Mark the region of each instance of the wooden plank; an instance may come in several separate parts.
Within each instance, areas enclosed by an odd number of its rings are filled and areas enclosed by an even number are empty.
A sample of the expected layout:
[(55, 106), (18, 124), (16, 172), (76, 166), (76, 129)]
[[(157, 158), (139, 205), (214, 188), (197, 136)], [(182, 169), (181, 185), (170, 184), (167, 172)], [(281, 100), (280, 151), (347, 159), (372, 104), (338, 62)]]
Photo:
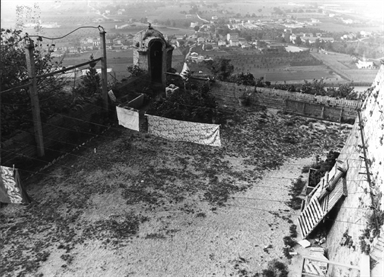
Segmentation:
[(310, 226), (311, 224), (312, 226), (311, 221), (311, 216), (309, 212), (310, 208), (310, 204), (304, 211), (304, 215), (306, 219)]
[(307, 276), (308, 277), (323, 277), (323, 275), (318, 275), (310, 273), (301, 273), (303, 274), (300, 276), (305, 277)]
[(351, 265), (343, 264), (341, 263), (328, 260), (325, 260), (320, 258), (314, 257), (303, 255), (303, 258), (306, 259), (317, 261), (323, 262), (334, 265), (342, 267), (344, 267), (352, 269), (360, 270), (360, 267), (355, 266)]
[(324, 196), (325, 197), (321, 200), (320, 205), (322, 209), (323, 212), (326, 213), (328, 212), (328, 206), (330, 195), (329, 193), (328, 195)]
[(300, 217), (298, 219), (298, 225), (299, 225), (302, 237), (302, 238), (306, 237), (304, 235), (304, 231)]
[(317, 199), (315, 199), (314, 203), (315, 203), (317, 210), (319, 213), (319, 217), (323, 218), (324, 216), (324, 215), (323, 211), (322, 211), (319, 203)]
[(311, 227), (307, 219), (307, 217), (305, 213), (303, 214), (302, 215), (302, 220), (304, 224), (306, 230), (306, 234), (307, 233), (311, 231)]
[(304, 232), (304, 236), (305, 238), (310, 230), (305, 219), (305, 216), (301, 216), (303, 215), (300, 216)]
[(317, 202), (313, 204), (313, 208), (317, 215), (319, 219), (322, 218), (322, 212), (319, 210), (318, 205), (315, 204), (318, 204), (318, 200), (316, 199), (315, 198), (313, 202)]
[(319, 216), (316, 212), (316, 210), (315, 206), (311, 205), (310, 207), (311, 213), (312, 211), (313, 217), (314, 217), (316, 222), (319, 221)]
[(317, 223), (318, 219), (315, 213), (314, 213), (312, 205), (311, 205), (309, 206), (308, 207), (308, 212), (310, 215), (311, 221), (312, 219), (311, 225), (313, 225)]
[(362, 253), (360, 257), (360, 277), (370, 277), (370, 257), (364, 253)]

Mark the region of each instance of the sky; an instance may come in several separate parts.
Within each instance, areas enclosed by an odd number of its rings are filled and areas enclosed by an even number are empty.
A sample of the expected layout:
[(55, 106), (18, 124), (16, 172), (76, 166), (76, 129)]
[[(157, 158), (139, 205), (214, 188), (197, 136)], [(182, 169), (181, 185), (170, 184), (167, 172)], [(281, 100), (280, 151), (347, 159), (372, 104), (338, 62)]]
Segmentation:
[[(318, 5), (337, 3), (342, 7), (344, 2), (347, 9), (352, 6), (359, 5), (361, 8), (361, 13), (369, 15), (370, 14), (381, 17), (383, 17), (382, 23), (384, 20), (384, 0), (325, 0), (286, 0), (278, 1), (280, 0), (275, 0), (276, 4), (281, 3), (287, 4), (289, 2), (305, 3), (312, 2), (320, 4)], [(44, 4), (50, 3), (53, 4), (57, 0), (1, 0), (1, 15), (2, 21), (10, 17), (13, 18), (15, 17), (15, 9), (16, 5), (22, 5), (33, 6), (34, 3), (40, 3), (40, 8), (44, 8)], [(67, 1), (74, 2), (74, 0), (61, 0), (62, 3)], [(112, 3), (112, 0), (104, 0), (105, 2)], [(253, 0), (256, 2), (263, 3), (259, 0)], [(215, 1), (219, 3), (220, 0)], [(83, 2), (87, 0), (82, 0)], [(79, 3), (81, 0), (78, 0)], [(193, 0), (190, 2), (194, 2)], [(251, 0), (247, 0), (248, 2)], [(353, 3), (353, 5), (349, 4)], [(92, 0), (89, 1), (92, 2)]]

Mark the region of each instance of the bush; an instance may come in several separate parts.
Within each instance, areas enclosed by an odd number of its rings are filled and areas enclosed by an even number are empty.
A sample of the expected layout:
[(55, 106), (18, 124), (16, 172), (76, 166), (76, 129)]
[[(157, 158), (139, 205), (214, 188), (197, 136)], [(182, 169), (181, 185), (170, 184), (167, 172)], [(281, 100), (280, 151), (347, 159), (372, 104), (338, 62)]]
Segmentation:
[(291, 225), (289, 229), (290, 231), (290, 235), (292, 238), (296, 238), (297, 236), (297, 226), (293, 224), (294, 225)]
[(288, 272), (287, 267), (284, 263), (281, 262), (276, 259), (274, 259), (269, 262), (268, 263), (268, 268), (262, 271), (262, 276), (265, 277), (286, 277), (288, 276)]
[[(25, 51), (22, 45), (23, 37), (21, 36), (22, 30), (9, 30), (1, 29), (0, 46), (0, 60), (1, 68), (0, 72), (1, 90), (3, 91), (17, 87), (28, 82), (28, 72), (27, 72)], [(31, 112), (31, 102), (28, 87), (0, 94), (2, 99), (1, 112), (2, 122), (1, 126), (2, 140), (4, 140), (17, 130), (24, 130), (30, 128), (33, 124)], [(53, 114), (65, 111), (69, 109), (72, 100), (70, 95), (62, 90), (66, 82), (59, 75), (37, 78), (37, 86), (38, 96), (40, 103), (41, 119), (43, 121)], [(42, 38), (40, 37), (34, 42), (33, 57), (36, 75), (41, 75), (55, 71), (61, 65), (54, 62), (50, 51), (43, 51), (42, 44)]]
[(148, 113), (159, 116), (161, 116), (172, 119), (190, 121), (192, 122), (209, 123), (220, 120), (220, 113), (214, 96), (209, 93), (209, 86), (205, 85), (198, 86), (197, 91), (186, 92), (182, 90), (173, 94), (167, 98), (163, 97), (154, 102), (148, 111)]
[(283, 238), (284, 244), (284, 245), (289, 247), (292, 248), (297, 244), (296, 241), (294, 241), (290, 236), (286, 236)]
[(129, 73), (130, 73), (132, 77), (137, 77), (145, 75), (147, 72), (148, 71), (141, 69), (138, 65), (134, 65), (132, 66), (128, 66), (127, 69)]

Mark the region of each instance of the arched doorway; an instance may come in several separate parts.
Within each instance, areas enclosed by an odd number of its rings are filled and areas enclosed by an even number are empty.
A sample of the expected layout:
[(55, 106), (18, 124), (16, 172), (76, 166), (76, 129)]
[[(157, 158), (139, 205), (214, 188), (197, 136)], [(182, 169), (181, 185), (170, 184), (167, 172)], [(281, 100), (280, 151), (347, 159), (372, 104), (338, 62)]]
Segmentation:
[(163, 58), (162, 43), (159, 41), (155, 41), (150, 44), (149, 50), (150, 48), (149, 63), (150, 73), (151, 77), (151, 81), (154, 83), (162, 83)]

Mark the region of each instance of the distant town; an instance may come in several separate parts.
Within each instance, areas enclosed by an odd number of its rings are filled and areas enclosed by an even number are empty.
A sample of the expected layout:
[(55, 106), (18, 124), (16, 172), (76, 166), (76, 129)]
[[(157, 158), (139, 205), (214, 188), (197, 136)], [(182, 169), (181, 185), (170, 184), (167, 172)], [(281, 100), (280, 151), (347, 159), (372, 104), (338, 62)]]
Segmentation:
[[(83, 8), (75, 8), (66, 1), (56, 1), (47, 13), (40, 6), (18, 8), (16, 22), (18, 27), (32, 33), (53, 34), (62, 34), (72, 30), (76, 27), (101, 25), (106, 31), (106, 47), (113, 60), (119, 59), (119, 65), (114, 65), (115, 61), (110, 60), (109, 64), (115, 72), (126, 72), (126, 66), (132, 65), (132, 49), (134, 48), (135, 34), (139, 31), (147, 28), (149, 24), (163, 33), (169, 44), (174, 45), (174, 55), (183, 57), (191, 46), (195, 49), (190, 58), (193, 62), (198, 63), (226, 51), (250, 51), (251, 55), (278, 54), (306, 51), (323, 54), (338, 53), (350, 55), (354, 69), (376, 69), (384, 55), (384, 34), (380, 21), (365, 17), (354, 10), (334, 4), (305, 4), (290, 2), (283, 5), (271, 4), (258, 4), (242, 3), (242, 7), (249, 5), (246, 12), (227, 1), (218, 2), (200, 1), (196, 2), (178, 1), (113, 1), (109, 2), (88, 0), (77, 3)], [(51, 50), (51, 55), (74, 65), (76, 58), (84, 59), (86, 52), (95, 53), (102, 48), (100, 36), (97, 32), (90, 32), (86, 34), (74, 35), (55, 42)], [(120, 65), (126, 61), (125, 69)], [(357, 79), (350, 76), (349, 80)]]

